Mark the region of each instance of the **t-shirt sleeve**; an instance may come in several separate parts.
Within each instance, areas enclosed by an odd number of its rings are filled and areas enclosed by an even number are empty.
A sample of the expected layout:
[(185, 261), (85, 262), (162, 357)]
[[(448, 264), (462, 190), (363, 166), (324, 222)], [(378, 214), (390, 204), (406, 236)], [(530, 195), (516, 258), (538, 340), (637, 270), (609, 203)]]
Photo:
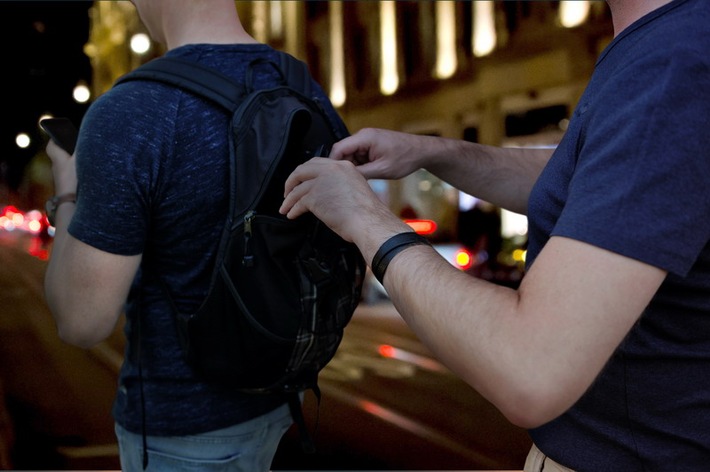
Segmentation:
[(657, 266), (683, 276), (689, 271), (710, 238), (710, 131), (710, 89), (708, 63), (697, 56), (697, 51), (687, 50), (670, 57), (661, 57), (667, 52), (659, 51), (659, 57), (645, 57), (635, 64), (630, 64), (609, 79), (589, 106), (591, 116), (585, 129), (574, 174), (569, 187), (569, 198), (552, 234), (584, 241)]
[(153, 127), (138, 127), (136, 117), (146, 106), (150, 106), (150, 97), (139, 98), (131, 84), (126, 84), (118, 94), (115, 89), (106, 93), (91, 106), (83, 120), (77, 145), (76, 160), (78, 183), (76, 211), (69, 227), (69, 233), (86, 244), (110, 253), (124, 255), (137, 255), (143, 252), (147, 231), (152, 194), (155, 190), (159, 165), (156, 159), (147, 157), (159, 155), (166, 140), (167, 130), (160, 129), (160, 122)]

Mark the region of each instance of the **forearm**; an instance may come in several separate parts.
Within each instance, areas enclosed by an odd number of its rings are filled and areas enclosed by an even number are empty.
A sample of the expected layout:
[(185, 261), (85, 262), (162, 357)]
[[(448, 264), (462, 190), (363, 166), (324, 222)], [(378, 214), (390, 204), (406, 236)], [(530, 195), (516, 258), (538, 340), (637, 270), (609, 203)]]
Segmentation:
[(347, 160), (355, 164), (362, 175), (368, 179), (400, 179), (423, 167), (460, 190), (498, 206), (525, 215), (531, 189), (552, 154), (553, 149), (536, 149), (504, 148), (482, 145), (454, 139), (418, 135), (372, 128), (366, 128), (334, 145), (331, 155), (332, 160)]
[[(387, 268), (383, 282), (397, 310), (412, 329), (443, 363), (508, 415), (509, 405), (530, 404), (520, 398), (528, 384), (520, 383), (528, 366), (519, 360), (517, 347), (525, 346), (523, 341), (516, 342), (516, 336), (525, 336), (524, 327), (514, 321), (520, 309), (518, 292), (479, 280), (455, 269), (429, 246), (421, 245), (407, 248), (393, 259)], [(377, 224), (360, 225), (373, 229), (360, 232), (354, 240), (370, 265), (378, 248), (390, 237), (406, 229), (395, 216), (377, 219)], [(529, 360), (533, 357), (528, 353), (523, 356)]]
[[(410, 327), (445, 365), (495, 405), (512, 422), (523, 427), (534, 426), (541, 418), (550, 419), (566, 407), (554, 408), (552, 412), (540, 412), (540, 408), (550, 408), (550, 403), (540, 403), (534, 397), (537, 390), (530, 373), (544, 369), (545, 362), (536, 363), (536, 352), (529, 348), (528, 339), (534, 332), (532, 327), (525, 328), (526, 318), (522, 316), (519, 296), (517, 291), (478, 280), (453, 268), (432, 250), (423, 246), (417, 246), (409, 249), (392, 261), (385, 277), (385, 285), (397, 310)], [(518, 409), (529, 409), (542, 414), (532, 419)], [(536, 379), (548, 378), (543, 372)]]
[(57, 223), (52, 252), (45, 276), (45, 293), (47, 302), (56, 322), (59, 336), (66, 342), (82, 347), (90, 347), (110, 335), (123, 309), (131, 281), (140, 262), (140, 256), (121, 256), (109, 254), (94, 248), (72, 237), (66, 230), (74, 212), (74, 204), (67, 204), (59, 207), (57, 211)]
[(75, 205), (66, 203), (57, 208), (55, 233), (51, 254), (45, 275), (45, 296), (51, 312), (54, 316), (60, 338), (69, 343), (87, 347), (93, 343), (83, 335), (78, 335), (81, 326), (88, 326), (88, 320), (82, 319), (79, 295), (84, 290), (75, 279), (72, 262), (68, 254), (67, 247), (69, 243), (68, 225), (74, 213)]
[(438, 140), (438, 143), (423, 160), (425, 168), (437, 176), (460, 190), (498, 206), (522, 214), (526, 214), (529, 195), (534, 184), (552, 153), (552, 149), (532, 149), (492, 147), (458, 140), (442, 138), (432, 138)]
[(66, 296), (70, 293), (66, 278), (65, 249), (68, 237), (68, 224), (73, 216), (75, 209), (75, 204), (71, 203), (65, 203), (58, 208), (56, 213), (55, 232), (52, 246), (51, 253), (45, 274), (44, 284), (46, 300), (52, 313), (57, 317), (60, 314), (65, 311), (60, 309), (65, 303)]
[(391, 262), (384, 279), (385, 286), (399, 312), (413, 330), (442, 361), (495, 405), (514, 423), (524, 427), (535, 427), (553, 419), (568, 409), (584, 394), (646, 307), (665, 277), (665, 272), (653, 266), (571, 239), (554, 237), (548, 243), (516, 291), (471, 277), (453, 268), (433, 250), (424, 246), (412, 246)]

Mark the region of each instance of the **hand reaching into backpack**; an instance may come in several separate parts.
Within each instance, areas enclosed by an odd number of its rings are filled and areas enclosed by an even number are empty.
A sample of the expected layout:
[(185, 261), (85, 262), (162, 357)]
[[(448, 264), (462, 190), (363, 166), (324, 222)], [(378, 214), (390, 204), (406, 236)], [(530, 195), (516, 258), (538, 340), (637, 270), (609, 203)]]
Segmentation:
[(357, 244), (366, 260), (370, 260), (381, 243), (392, 235), (412, 229), (391, 213), (372, 190), (358, 168), (348, 161), (316, 157), (296, 168), (285, 184), (285, 199), (279, 211), (292, 220), (309, 211), (346, 240)]
[(396, 179), (403, 178), (421, 168), (426, 167), (426, 162), (432, 157), (440, 142), (433, 138), (388, 130), (371, 128), (366, 128), (340, 141), (333, 146), (330, 158), (336, 160), (348, 160), (357, 166), (357, 170), (367, 179)]
[(370, 261), (381, 244), (390, 237), (398, 233), (412, 230), (390, 211), (371, 189), (366, 179), (378, 178), (385, 179), (398, 179), (406, 176), (421, 168), (434, 165), (437, 155), (441, 154), (443, 140), (381, 129), (367, 128), (334, 144), (329, 159), (315, 158), (300, 166), (292, 173), (285, 185), (285, 199), (279, 211), (292, 219), (310, 211), (344, 239), (356, 243), (366, 260)]

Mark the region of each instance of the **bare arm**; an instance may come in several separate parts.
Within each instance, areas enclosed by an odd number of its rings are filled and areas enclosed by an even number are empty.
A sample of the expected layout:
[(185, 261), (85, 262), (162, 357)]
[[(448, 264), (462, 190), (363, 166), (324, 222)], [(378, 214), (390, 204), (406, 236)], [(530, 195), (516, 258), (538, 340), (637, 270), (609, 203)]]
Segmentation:
[(425, 165), (427, 170), (460, 190), (489, 202), (499, 207), (522, 214), (527, 214), (527, 203), (533, 186), (552, 154), (552, 149), (505, 148), (488, 146), (451, 139), (443, 139), (445, 152)]
[(421, 168), (425, 168), (456, 188), (503, 208), (523, 214), (527, 212), (527, 201), (533, 185), (552, 153), (552, 149), (529, 149), (492, 147), (453, 139), (417, 135), (378, 129), (364, 129), (335, 145), (330, 157), (336, 160), (348, 160), (356, 164), (359, 171), (367, 178), (399, 179)]
[[(66, 203), (59, 207), (56, 217), (56, 232), (51, 256), (45, 276), (45, 293), (48, 304), (57, 324), (59, 335), (65, 342), (88, 348), (109, 336), (122, 312), (130, 287), (141, 260), (141, 256), (123, 256), (111, 254), (89, 246), (72, 237), (67, 230), (74, 212), (74, 204)], [(73, 158), (50, 141), (47, 150), (52, 160), (57, 194), (76, 191), (76, 180)]]
[[(553, 419), (573, 405), (590, 385), (646, 307), (667, 274), (662, 270), (579, 241), (554, 236), (541, 252), (518, 290), (498, 286), (466, 275), (455, 269), (431, 248), (424, 246), (410, 247), (393, 259), (384, 278), (384, 284), (400, 314), (423, 341), (442, 361), (494, 404), (514, 423), (524, 427), (535, 427)], [(281, 210), (292, 218), (310, 210), (346, 239), (355, 242), (368, 263), (385, 240), (409, 229), (380, 202), (358, 170), (347, 162), (314, 159), (296, 170), (286, 183), (286, 197)]]
[[(576, 402), (592, 383), (614, 351), (638, 319), (665, 277), (665, 271), (578, 241), (553, 237), (540, 254), (518, 290), (501, 287), (473, 278), (453, 269), (428, 247), (413, 247), (394, 259), (383, 281), (399, 312), (417, 334), (448, 366), (500, 409), (511, 422), (527, 428), (539, 426), (559, 416)], [(420, 267), (426, 267), (426, 276), (421, 272)]]

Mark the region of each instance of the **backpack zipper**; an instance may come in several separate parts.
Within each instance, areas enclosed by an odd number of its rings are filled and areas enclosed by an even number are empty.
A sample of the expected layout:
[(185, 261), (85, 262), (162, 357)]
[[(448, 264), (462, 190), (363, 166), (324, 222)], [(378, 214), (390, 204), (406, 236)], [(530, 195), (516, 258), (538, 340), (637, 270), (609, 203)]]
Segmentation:
[(253, 254), (251, 241), (253, 233), (252, 232), (252, 222), (256, 216), (256, 212), (254, 210), (250, 210), (244, 217), (244, 254), (242, 262), (242, 265), (246, 267), (252, 267), (254, 264), (254, 254)]

